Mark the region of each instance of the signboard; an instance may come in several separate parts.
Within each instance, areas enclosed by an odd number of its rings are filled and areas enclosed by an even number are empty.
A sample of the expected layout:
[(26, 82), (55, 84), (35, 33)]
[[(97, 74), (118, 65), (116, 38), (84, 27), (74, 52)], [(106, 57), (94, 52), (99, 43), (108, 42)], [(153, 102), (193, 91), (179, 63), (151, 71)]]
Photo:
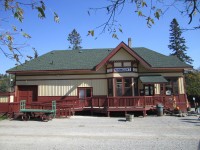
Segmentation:
[(116, 72), (137, 72), (137, 68), (115, 68), (111, 69), (113, 68), (108, 68), (107, 71), (107, 73)]
[(131, 68), (114, 68), (114, 72), (131, 72)]

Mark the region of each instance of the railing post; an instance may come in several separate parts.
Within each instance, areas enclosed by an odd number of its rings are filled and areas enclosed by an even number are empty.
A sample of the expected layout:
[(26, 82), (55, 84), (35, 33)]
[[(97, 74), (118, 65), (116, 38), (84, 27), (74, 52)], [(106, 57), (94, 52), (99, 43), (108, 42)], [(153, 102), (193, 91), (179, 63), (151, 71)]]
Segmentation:
[(143, 96), (144, 104), (143, 102), (144, 107), (143, 105), (144, 109), (146, 105), (146, 98), (147, 97)]
[(117, 103), (116, 108), (118, 108), (119, 104), (119, 102), (120, 98), (115, 98), (115, 103)]
[(98, 106), (100, 109), (100, 100), (98, 96)]
[(93, 96), (91, 99), (91, 108), (93, 108)]
[(109, 98), (107, 98), (107, 106), (109, 109)]
[(125, 110), (127, 107), (127, 99), (125, 97)]

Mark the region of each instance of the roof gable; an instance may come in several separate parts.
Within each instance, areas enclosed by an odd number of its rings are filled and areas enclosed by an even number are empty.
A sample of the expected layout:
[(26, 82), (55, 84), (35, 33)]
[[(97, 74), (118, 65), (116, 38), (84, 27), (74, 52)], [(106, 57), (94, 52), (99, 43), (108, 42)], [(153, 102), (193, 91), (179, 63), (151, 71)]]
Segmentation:
[(131, 61), (136, 59), (132, 56), (132, 55), (122, 48), (118, 51), (118, 52), (109, 59), (111, 61), (127, 60), (131, 60)]
[(123, 42), (122, 42), (114, 49), (113, 50), (105, 59), (104, 59), (96, 66), (96, 70), (97, 70), (101, 67), (107, 62), (118, 52), (122, 49), (123, 49), (132, 56), (140, 62), (140, 63), (149, 68), (150, 66), (144, 59), (135, 53), (135, 51), (134, 51)]

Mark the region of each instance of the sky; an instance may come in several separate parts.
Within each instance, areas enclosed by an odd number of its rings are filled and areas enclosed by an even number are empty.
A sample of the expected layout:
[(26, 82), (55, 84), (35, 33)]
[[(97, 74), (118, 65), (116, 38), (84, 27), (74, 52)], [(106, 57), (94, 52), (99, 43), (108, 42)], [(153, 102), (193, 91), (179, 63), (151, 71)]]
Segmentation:
[[(124, 7), (122, 12), (116, 14), (116, 19), (121, 25), (123, 33), (118, 33), (118, 39), (112, 38), (112, 34), (108, 32), (100, 34), (103, 28), (96, 28), (107, 20), (109, 16), (106, 14), (106, 10), (90, 11), (90, 16), (88, 13), (89, 8), (94, 8), (106, 6), (110, 3), (106, 0), (81, 0), (61, 1), (52, 0), (48, 1), (45, 1), (46, 7), (46, 19), (38, 19), (37, 12), (27, 7), (24, 8), (24, 19), (22, 23), (13, 18), (12, 14), (4, 11), (0, 7), (1, 14), (0, 18), (7, 18), (5, 22), (1, 22), (0, 27), (0, 31), (10, 31), (13, 25), (31, 35), (31, 39), (17, 38), (15, 39), (17, 43), (25, 43), (29, 46), (27, 46), (21, 50), (23, 56), (22, 61), (25, 59), (26, 55), (33, 55), (32, 47), (34, 47), (38, 52), (40, 56), (52, 50), (63, 50), (68, 49), (69, 43), (67, 40), (68, 34), (75, 28), (81, 36), (82, 40), (81, 45), (83, 49), (102, 48), (114, 48), (122, 41), (126, 43), (128, 42), (128, 38), (132, 38), (132, 47), (145, 47), (168, 56), (171, 52), (168, 47), (169, 43), (169, 35), (170, 23), (174, 17), (176, 18), (180, 26), (184, 28), (189, 28), (196, 25), (199, 25), (199, 20), (194, 17), (192, 24), (188, 26), (189, 18), (186, 16), (181, 16), (179, 12), (172, 6), (159, 20), (155, 20), (155, 24), (150, 28), (147, 27), (145, 19), (136, 15), (133, 4), (127, 3)], [(190, 31), (184, 31), (182, 35), (186, 41), (186, 45), (188, 48), (187, 53), (194, 61), (192, 65), (195, 69), (200, 67), (200, 61), (199, 56), (200, 30), (194, 30)], [(1, 51), (0, 54), (0, 74), (4, 74), (9, 68), (15, 67), (16, 62), (15, 61), (5, 57)], [(53, 12), (55, 11), (59, 15), (60, 23), (55, 23), (53, 20)], [(94, 29), (95, 29), (95, 37), (87, 36), (88, 31)]]

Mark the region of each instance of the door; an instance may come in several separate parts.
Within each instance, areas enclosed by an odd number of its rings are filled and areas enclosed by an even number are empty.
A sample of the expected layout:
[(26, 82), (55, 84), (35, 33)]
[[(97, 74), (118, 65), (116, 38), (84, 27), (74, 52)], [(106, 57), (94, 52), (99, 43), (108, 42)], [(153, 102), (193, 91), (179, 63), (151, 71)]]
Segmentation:
[(91, 107), (92, 103), (91, 104), (92, 96), (92, 87), (78, 87), (78, 97), (80, 100), (79, 104), (80, 104), (81, 107)]
[(153, 96), (154, 94), (154, 86), (152, 85), (144, 85), (144, 92), (145, 96)]
[(19, 93), (18, 98), (19, 102), (21, 100), (25, 100), (29, 103), (32, 102), (37, 101), (38, 91), (38, 86), (18, 86), (18, 95)]

